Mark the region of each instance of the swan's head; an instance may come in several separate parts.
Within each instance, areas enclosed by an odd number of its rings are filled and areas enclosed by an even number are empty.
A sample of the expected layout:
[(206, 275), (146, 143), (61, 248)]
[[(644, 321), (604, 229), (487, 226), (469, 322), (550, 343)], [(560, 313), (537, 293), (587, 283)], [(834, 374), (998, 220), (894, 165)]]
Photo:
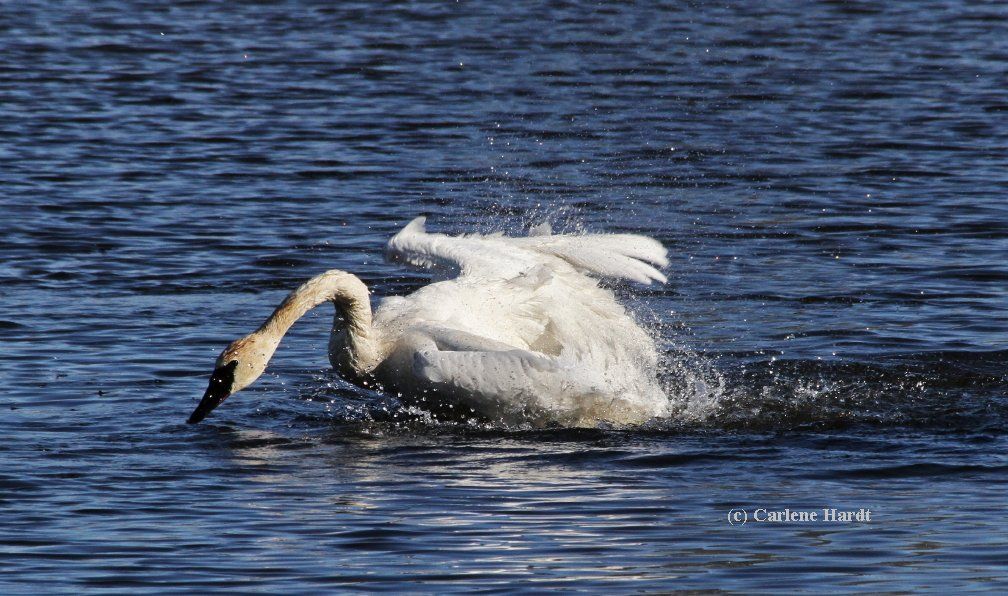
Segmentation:
[(201, 401), (188, 419), (188, 423), (196, 423), (202, 420), (228, 397), (253, 383), (264, 371), (269, 360), (276, 348), (276, 342), (256, 332), (231, 343), (221, 354), (216, 361), (215, 368), (210, 378), (209, 385)]

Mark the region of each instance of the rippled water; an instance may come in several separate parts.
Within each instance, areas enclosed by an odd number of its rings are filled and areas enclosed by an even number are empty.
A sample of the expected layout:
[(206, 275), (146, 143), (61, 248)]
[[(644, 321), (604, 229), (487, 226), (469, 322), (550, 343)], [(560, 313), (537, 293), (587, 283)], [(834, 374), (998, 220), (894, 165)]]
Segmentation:
[[(0, 381), (0, 463), (0, 590), (167, 589), (311, 590), (322, 588), (504, 590), (556, 587), (598, 590), (1008, 588), (1005, 490), (1008, 478), (1008, 261), (1008, 99), (1008, 14), (999, 3), (775, 3), (645, 5), (418, 3), (398, 5), (287, 3), (224, 4), (115, 2), (7, 3), (0, 8)], [(412, 291), (428, 279), (381, 261), (383, 241), (418, 213), (440, 230), (519, 232), (545, 219), (558, 228), (641, 232), (665, 241), (672, 255), (668, 286), (619, 289), (663, 339), (667, 356), (662, 375), (679, 407), (677, 417), (632, 430), (534, 430), (438, 421), (346, 384), (331, 373), (324, 354), (330, 314), (321, 309), (294, 327), (264, 378), (197, 425), (184, 424), (223, 345), (258, 325), (290, 288), (333, 266), (358, 273), (380, 295)], [(730, 510), (871, 509), (869, 523), (728, 523)]]

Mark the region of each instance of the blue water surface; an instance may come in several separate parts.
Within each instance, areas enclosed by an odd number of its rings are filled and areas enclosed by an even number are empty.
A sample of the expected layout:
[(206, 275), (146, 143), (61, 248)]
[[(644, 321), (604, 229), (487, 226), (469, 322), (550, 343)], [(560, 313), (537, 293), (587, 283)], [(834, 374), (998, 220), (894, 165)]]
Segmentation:
[[(1008, 589), (1008, 432), (1008, 10), (998, 2), (539, 3), (97, 2), (6, 2), (0, 8), (0, 573), (1, 592), (318, 591), (322, 589), (463, 592), (561, 589), (593, 592), (721, 589), (731, 591), (952, 590)], [(635, 232), (655, 236), (671, 250), (667, 286), (616, 288), (664, 345), (662, 371), (677, 415), (633, 429), (536, 429), (438, 419), (350, 385), (330, 371), (325, 350), (332, 314), (322, 307), (295, 326), (262, 379), (197, 425), (185, 425), (221, 348), (256, 327), (289, 290), (321, 271), (337, 267), (359, 274), (377, 296), (406, 293), (429, 283), (428, 275), (383, 262), (382, 246), (404, 223), (423, 213), (436, 231), (520, 233), (545, 220), (559, 231)], [(753, 520), (758, 510), (871, 510), (870, 523), (772, 523)], [(746, 510), (748, 524), (728, 523), (733, 509)]]

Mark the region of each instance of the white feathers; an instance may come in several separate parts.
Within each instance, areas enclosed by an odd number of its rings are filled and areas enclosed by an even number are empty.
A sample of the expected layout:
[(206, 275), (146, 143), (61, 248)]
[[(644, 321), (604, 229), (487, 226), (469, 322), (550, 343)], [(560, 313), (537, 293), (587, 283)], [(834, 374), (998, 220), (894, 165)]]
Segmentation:
[(390, 260), (405, 262), (417, 267), (434, 269), (450, 275), (477, 273), (486, 276), (513, 276), (539, 264), (547, 262), (542, 256), (556, 257), (580, 271), (604, 277), (630, 280), (648, 284), (653, 281), (666, 282), (666, 277), (655, 268), (667, 266), (666, 250), (660, 243), (649, 237), (627, 234), (553, 235), (547, 223), (531, 228), (529, 237), (515, 238), (501, 235), (485, 236), (473, 235), (458, 237), (426, 233), (424, 225), (425, 217), (417, 217), (388, 242), (386, 254)]
[(436, 271), (442, 280), (399, 300), (385, 300), (374, 315), (374, 331), (387, 356), (373, 373), (384, 386), (406, 394), (430, 393), (497, 419), (587, 425), (600, 422), (636, 423), (667, 413), (667, 399), (655, 379), (657, 352), (652, 340), (617, 301), (610, 290), (602, 288), (586, 274), (649, 283), (666, 279), (656, 268), (667, 264), (665, 247), (651, 238), (627, 234), (553, 235), (547, 226), (538, 226), (525, 238), (473, 235), (454, 237), (426, 232), (423, 218), (416, 218), (387, 243), (388, 259)]
[(530, 248), (541, 253), (559, 257), (581, 271), (605, 277), (626, 279), (646, 284), (656, 281), (664, 283), (668, 280), (653, 265), (664, 266), (668, 264), (664, 247), (658, 242), (646, 237), (634, 235), (620, 235), (594, 234), (581, 236), (542, 236), (517, 239), (513, 239), (517, 245)]

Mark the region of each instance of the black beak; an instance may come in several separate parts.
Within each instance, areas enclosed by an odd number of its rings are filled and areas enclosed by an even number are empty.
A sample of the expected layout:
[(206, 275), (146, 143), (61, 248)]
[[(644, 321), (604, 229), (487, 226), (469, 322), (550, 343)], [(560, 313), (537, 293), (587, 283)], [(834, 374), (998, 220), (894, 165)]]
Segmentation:
[(189, 424), (197, 423), (201, 421), (214, 409), (218, 406), (230, 395), (234, 380), (234, 372), (237, 366), (238, 361), (231, 361), (226, 365), (216, 368), (211, 376), (208, 387), (201, 401), (188, 419)]

